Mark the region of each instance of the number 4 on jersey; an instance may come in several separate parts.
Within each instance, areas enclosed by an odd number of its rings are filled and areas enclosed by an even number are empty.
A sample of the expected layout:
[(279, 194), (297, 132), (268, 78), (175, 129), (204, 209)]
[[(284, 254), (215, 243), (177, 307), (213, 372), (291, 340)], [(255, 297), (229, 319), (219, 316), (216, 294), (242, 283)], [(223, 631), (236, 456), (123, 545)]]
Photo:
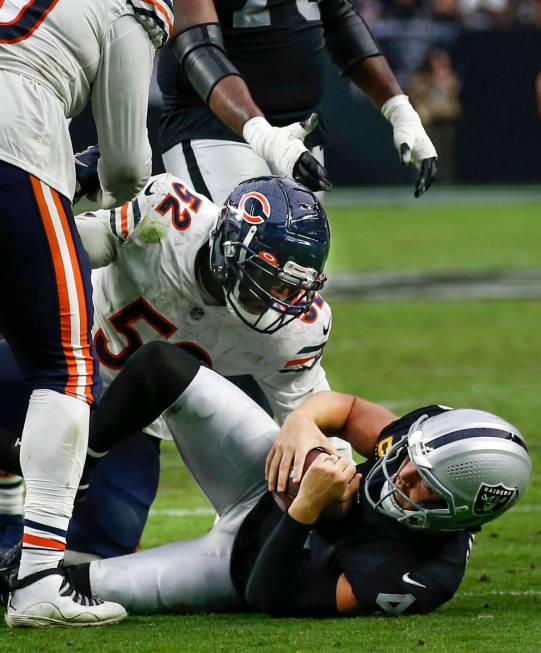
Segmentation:
[(0, 43), (11, 44), (26, 40), (38, 28), (52, 9), (57, 4), (58, 0), (6, 0), (2, 4), (0, 1)]

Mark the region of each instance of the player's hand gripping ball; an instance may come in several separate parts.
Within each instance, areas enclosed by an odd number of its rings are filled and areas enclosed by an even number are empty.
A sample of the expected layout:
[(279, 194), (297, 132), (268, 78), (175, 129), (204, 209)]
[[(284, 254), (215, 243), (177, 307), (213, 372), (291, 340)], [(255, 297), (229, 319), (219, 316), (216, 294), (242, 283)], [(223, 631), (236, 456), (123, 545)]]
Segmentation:
[[(318, 447), (310, 450), (306, 456), (300, 482), (293, 482), (293, 468), (290, 473), (287, 486), (285, 491), (274, 491), (272, 494), (278, 506), (285, 512), (288, 510), (299, 491), (302, 480), (312, 463), (321, 455), (328, 456), (329, 454), (325, 449)], [(323, 509), (316, 523), (341, 520), (348, 514), (357, 495), (353, 497), (343, 502), (332, 502)]]

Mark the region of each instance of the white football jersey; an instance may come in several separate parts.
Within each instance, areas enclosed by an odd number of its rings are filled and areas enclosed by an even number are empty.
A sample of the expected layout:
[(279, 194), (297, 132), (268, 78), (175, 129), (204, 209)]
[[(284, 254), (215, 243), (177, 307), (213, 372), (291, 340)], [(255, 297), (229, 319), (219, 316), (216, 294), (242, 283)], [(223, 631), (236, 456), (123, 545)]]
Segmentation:
[(134, 196), (147, 180), (151, 169), (151, 155), (146, 128), (148, 95), (154, 52), (149, 36), (135, 17), (132, 5), (126, 0), (6, 0), (0, 3), (0, 87), (3, 91), (0, 106), (0, 158), (35, 175), (67, 197), (73, 197), (75, 186), (75, 172), (67, 119), (77, 115), (91, 98), (102, 156), (99, 167), (103, 191), (103, 206), (115, 206)]
[(260, 334), (246, 325), (225, 307), (207, 303), (196, 278), (195, 259), (201, 247), (205, 245), (220, 209), (206, 198), (193, 192), (179, 179), (168, 173), (150, 179), (145, 189), (134, 200), (115, 210), (87, 213), (77, 217), (77, 225), (93, 267), (106, 266), (93, 271), (95, 319), (94, 340), (104, 382), (106, 387), (132, 354), (145, 342), (163, 340), (179, 344), (198, 353), (212, 369), (223, 375), (252, 374), (264, 392), (280, 422), (311, 393), (329, 388), (320, 360), (331, 328), (331, 309), (318, 295), (311, 311), (301, 319), (294, 320), (273, 334)]

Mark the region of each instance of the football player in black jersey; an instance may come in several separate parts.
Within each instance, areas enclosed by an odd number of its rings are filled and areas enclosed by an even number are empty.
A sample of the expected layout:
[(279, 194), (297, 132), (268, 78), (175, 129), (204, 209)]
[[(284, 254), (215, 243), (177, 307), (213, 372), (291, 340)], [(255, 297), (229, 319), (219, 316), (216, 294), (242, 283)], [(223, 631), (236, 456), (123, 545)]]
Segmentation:
[(308, 153), (302, 142), (314, 129), (317, 121), (309, 118), (323, 95), (325, 47), (341, 71), (361, 89), (392, 124), (394, 141), (403, 163), (413, 162), (420, 170), (414, 195), (420, 196), (428, 189), (436, 173), (436, 151), (425, 131), (418, 115), (404, 95), (379, 47), (360, 14), (358, 0), (214, 0), (214, 8), (211, 0), (175, 0), (175, 36), (160, 55), (158, 77), (164, 100), (161, 124), (161, 146), (166, 170), (189, 181), (197, 191), (220, 204), (232, 187), (248, 178), (272, 173), (292, 176), (313, 190), (328, 190), (330, 186), (326, 171), (316, 160), (322, 161), (322, 137), (315, 132), (307, 142), (314, 155)]
[[(133, 612), (256, 610), (284, 616), (328, 616), (382, 613), (393, 615), (430, 612), (452, 597), (462, 580), (472, 541), (471, 533), (512, 506), (524, 492), (532, 469), (524, 440), (515, 426), (485, 411), (427, 406), (398, 419), (389, 409), (353, 396), (329, 391), (315, 395), (289, 416), (281, 432), (273, 420), (234, 385), (207, 368), (189, 354), (166, 342), (153, 342), (141, 348), (112, 383), (92, 418), (90, 447), (101, 452), (111, 445), (111, 435), (121, 440), (163, 414), (186, 465), (220, 516), (211, 530), (198, 539), (177, 542), (143, 552), (71, 567), (70, 577), (79, 590), (122, 603)], [(286, 514), (278, 507), (268, 489), (283, 488), (293, 462), (298, 473), (308, 450), (321, 445), (328, 452), (319, 456), (304, 475), (297, 495)], [(368, 460), (359, 466), (335, 455), (325, 436), (340, 433)], [(339, 522), (317, 520), (325, 507), (335, 500), (350, 502), (349, 513)], [(9, 563), (2, 576), (5, 584)]]

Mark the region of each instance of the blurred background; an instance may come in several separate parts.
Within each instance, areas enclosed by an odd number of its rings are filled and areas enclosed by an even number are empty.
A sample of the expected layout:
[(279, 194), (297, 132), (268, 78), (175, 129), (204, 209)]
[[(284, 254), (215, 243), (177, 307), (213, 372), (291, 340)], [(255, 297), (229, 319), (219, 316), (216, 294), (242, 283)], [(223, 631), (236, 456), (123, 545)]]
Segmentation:
[[(539, 152), (541, 131), (541, 0), (364, 0), (364, 16), (378, 40), (403, 88), (410, 96), (439, 152), (439, 184), (506, 183), (537, 182), (541, 177), (541, 159)], [(379, 185), (408, 183), (415, 177), (413, 171), (404, 170), (399, 164), (389, 136), (389, 126), (361, 93), (339, 74), (329, 60), (327, 67), (326, 91), (319, 110), (326, 137), (326, 161), (335, 186)], [(154, 79), (149, 117), (149, 129), (154, 149), (154, 173), (163, 171), (157, 143), (161, 96)], [(89, 111), (73, 122), (72, 132), (75, 151), (97, 141)]]

